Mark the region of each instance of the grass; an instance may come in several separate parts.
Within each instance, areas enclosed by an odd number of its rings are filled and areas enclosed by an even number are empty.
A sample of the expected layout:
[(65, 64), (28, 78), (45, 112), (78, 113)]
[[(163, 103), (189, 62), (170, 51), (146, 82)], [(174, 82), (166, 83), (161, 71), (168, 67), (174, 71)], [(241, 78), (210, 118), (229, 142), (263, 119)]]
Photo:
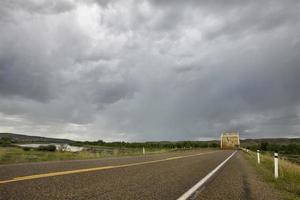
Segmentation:
[(34, 150), (25, 151), (21, 148), (13, 147), (0, 147), (0, 164), (20, 163), (29, 162), (51, 161), (56, 160), (70, 160), (74, 159), (95, 158), (96, 154), (95, 155), (91, 153), (85, 152), (76, 153), (68, 152), (50, 152)]
[(282, 158), (286, 160), (288, 160), (294, 163), (300, 164), (300, 155), (298, 154), (299, 155), (295, 154), (285, 154), (281, 156), (283, 157)]
[(257, 160), (256, 153), (249, 151), (249, 153), (245, 153), (246, 158), (255, 168), (265, 181), (272, 184), (277, 190), (281, 192), (283, 196), (287, 199), (300, 200), (300, 165), (291, 162), (283, 159), (279, 159), (279, 175), (278, 179), (274, 179), (274, 162), (273, 158), (270, 153), (261, 154), (261, 163), (257, 165)]
[[(57, 151), (53, 152), (47, 151), (41, 151), (32, 149), (25, 151), (21, 148), (17, 147), (0, 147), (0, 164), (22, 163), (29, 162), (55, 161), (60, 160), (71, 160), (92, 159), (115, 156), (127, 156), (142, 155), (142, 149), (137, 148), (121, 149), (113, 148), (106, 150), (89, 151), (73, 152), (63, 152)], [(171, 149), (146, 149), (146, 153), (149, 154), (162, 153), (171, 151)]]

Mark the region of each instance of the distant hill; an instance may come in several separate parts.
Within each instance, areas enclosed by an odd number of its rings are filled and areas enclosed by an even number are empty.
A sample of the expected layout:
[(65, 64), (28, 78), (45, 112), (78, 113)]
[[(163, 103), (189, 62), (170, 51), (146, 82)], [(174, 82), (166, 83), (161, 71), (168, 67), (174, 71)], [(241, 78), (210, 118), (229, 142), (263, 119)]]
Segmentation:
[(50, 138), (38, 136), (32, 136), (19, 134), (7, 133), (0, 133), (0, 139), (3, 138), (9, 138), (15, 143), (70, 143), (74, 142), (74, 141), (66, 139)]

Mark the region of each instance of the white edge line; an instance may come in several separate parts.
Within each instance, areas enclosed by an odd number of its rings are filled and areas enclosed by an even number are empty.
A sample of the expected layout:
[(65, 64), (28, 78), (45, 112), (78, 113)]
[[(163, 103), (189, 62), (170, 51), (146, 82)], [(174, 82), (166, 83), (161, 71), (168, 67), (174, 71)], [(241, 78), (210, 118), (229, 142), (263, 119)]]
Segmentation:
[(217, 172), (230, 158), (234, 156), (237, 151), (234, 152), (226, 159), (213, 170), (202, 179), (196, 184), (186, 192), (177, 199), (178, 200), (185, 200), (187, 199), (193, 194), (202, 186)]

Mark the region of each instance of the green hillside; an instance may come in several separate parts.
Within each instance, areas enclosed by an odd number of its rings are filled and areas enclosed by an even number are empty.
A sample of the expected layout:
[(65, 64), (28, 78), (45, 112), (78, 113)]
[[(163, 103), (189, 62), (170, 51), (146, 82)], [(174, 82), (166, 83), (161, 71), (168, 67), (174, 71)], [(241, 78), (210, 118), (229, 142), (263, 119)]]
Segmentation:
[(0, 139), (4, 138), (7, 139), (9, 138), (13, 143), (71, 143), (74, 141), (66, 139), (50, 138), (38, 136), (34, 136), (18, 134), (8, 133), (0, 133)]

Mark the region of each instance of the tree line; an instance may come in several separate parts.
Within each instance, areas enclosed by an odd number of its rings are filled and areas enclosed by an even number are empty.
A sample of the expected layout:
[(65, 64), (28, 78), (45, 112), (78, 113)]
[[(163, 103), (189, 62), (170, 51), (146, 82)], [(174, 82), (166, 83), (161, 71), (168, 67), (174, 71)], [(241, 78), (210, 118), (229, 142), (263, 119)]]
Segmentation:
[(300, 144), (293, 143), (287, 144), (277, 144), (265, 142), (262, 142), (258, 144), (249, 145), (245, 147), (247, 148), (254, 151), (258, 150), (265, 151), (278, 152), (284, 154), (300, 154)]
[(106, 142), (102, 140), (97, 140), (99, 141), (86, 141), (82, 142), (78, 141), (70, 144), (70, 145), (79, 146), (91, 145), (96, 146), (116, 147), (125, 148), (143, 148), (141, 147), (150, 148), (215, 148), (220, 146), (217, 142), (196, 141), (188, 141), (168, 142), (123, 142), (125, 141), (117, 142)]
[[(219, 147), (219, 143), (216, 141), (181, 141), (171, 142), (167, 141), (159, 142), (126, 142), (122, 141), (118, 142), (106, 142), (102, 140), (97, 140), (99, 141), (74, 141), (69, 143), (70, 145), (77, 146), (103, 146), (107, 147), (124, 148), (177, 148), (215, 148)], [(7, 137), (2, 137), (4, 138), (0, 138), (0, 146), (12, 146), (17, 142), (11, 138)]]

